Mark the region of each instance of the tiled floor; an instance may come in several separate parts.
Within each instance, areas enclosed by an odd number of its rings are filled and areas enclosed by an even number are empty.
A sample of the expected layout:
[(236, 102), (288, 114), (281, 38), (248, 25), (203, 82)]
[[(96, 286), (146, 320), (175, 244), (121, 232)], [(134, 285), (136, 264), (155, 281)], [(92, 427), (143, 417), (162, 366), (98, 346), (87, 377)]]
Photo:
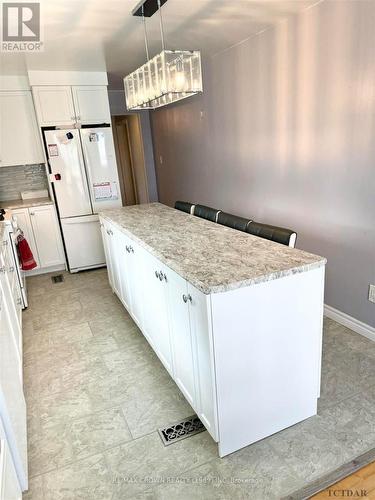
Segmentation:
[(53, 284), (49, 275), (28, 278), (29, 309), (24, 313), (24, 370), (28, 415), (30, 488), (24, 499), (30, 500), (183, 499), (277, 499), (375, 446), (375, 344), (330, 320), (325, 320), (322, 386), (319, 415), (222, 459), (218, 458), (215, 444), (206, 431), (165, 448), (157, 433), (157, 428), (194, 413), (108, 285), (105, 269), (72, 275), (65, 273), (63, 283)]

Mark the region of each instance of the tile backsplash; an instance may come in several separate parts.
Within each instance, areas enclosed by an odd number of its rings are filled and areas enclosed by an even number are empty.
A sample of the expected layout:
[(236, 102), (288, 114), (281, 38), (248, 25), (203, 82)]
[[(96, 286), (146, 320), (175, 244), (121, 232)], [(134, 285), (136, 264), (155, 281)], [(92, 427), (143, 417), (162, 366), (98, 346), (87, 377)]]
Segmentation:
[(0, 167), (0, 201), (21, 199), (21, 191), (48, 189), (48, 183), (44, 164), (37, 164), (33, 165), (28, 165), (4, 167)]

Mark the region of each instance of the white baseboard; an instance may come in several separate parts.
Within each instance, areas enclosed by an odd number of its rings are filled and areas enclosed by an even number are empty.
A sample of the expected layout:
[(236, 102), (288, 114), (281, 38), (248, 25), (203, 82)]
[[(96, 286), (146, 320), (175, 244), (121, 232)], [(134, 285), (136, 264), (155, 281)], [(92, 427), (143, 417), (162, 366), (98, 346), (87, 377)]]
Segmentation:
[(352, 330), (357, 333), (375, 342), (375, 328), (360, 321), (330, 306), (325, 304), (324, 307), (324, 315), (333, 320)]
[(45, 268), (40, 268), (34, 269), (30, 271), (23, 271), (24, 274), (25, 272), (25, 276), (28, 277), (44, 274), (50, 273), (52, 272), (63, 271), (67, 269), (64, 263), (59, 265), (53, 266)]

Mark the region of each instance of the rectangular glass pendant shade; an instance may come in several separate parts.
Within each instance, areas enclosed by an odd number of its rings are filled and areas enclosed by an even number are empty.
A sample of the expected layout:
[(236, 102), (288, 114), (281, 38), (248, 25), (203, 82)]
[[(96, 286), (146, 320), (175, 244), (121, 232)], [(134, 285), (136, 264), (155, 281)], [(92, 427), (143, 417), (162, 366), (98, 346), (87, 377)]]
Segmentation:
[(202, 83), (201, 64), (201, 57), (199, 51), (178, 51), (164, 50), (139, 68), (124, 78), (124, 84), (127, 108), (128, 110), (143, 109), (154, 109), (180, 100), (203, 91)]

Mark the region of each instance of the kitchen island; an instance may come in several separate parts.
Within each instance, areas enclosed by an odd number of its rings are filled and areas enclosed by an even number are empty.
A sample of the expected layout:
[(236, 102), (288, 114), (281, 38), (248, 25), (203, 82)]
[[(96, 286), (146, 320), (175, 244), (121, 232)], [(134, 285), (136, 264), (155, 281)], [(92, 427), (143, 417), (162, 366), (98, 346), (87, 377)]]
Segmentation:
[(219, 447), (219, 455), (223, 456), (316, 414), (320, 387), (324, 279), (325, 259), (321, 257), (222, 226), (156, 203), (103, 211), (100, 217), (110, 284), (116, 293)]

